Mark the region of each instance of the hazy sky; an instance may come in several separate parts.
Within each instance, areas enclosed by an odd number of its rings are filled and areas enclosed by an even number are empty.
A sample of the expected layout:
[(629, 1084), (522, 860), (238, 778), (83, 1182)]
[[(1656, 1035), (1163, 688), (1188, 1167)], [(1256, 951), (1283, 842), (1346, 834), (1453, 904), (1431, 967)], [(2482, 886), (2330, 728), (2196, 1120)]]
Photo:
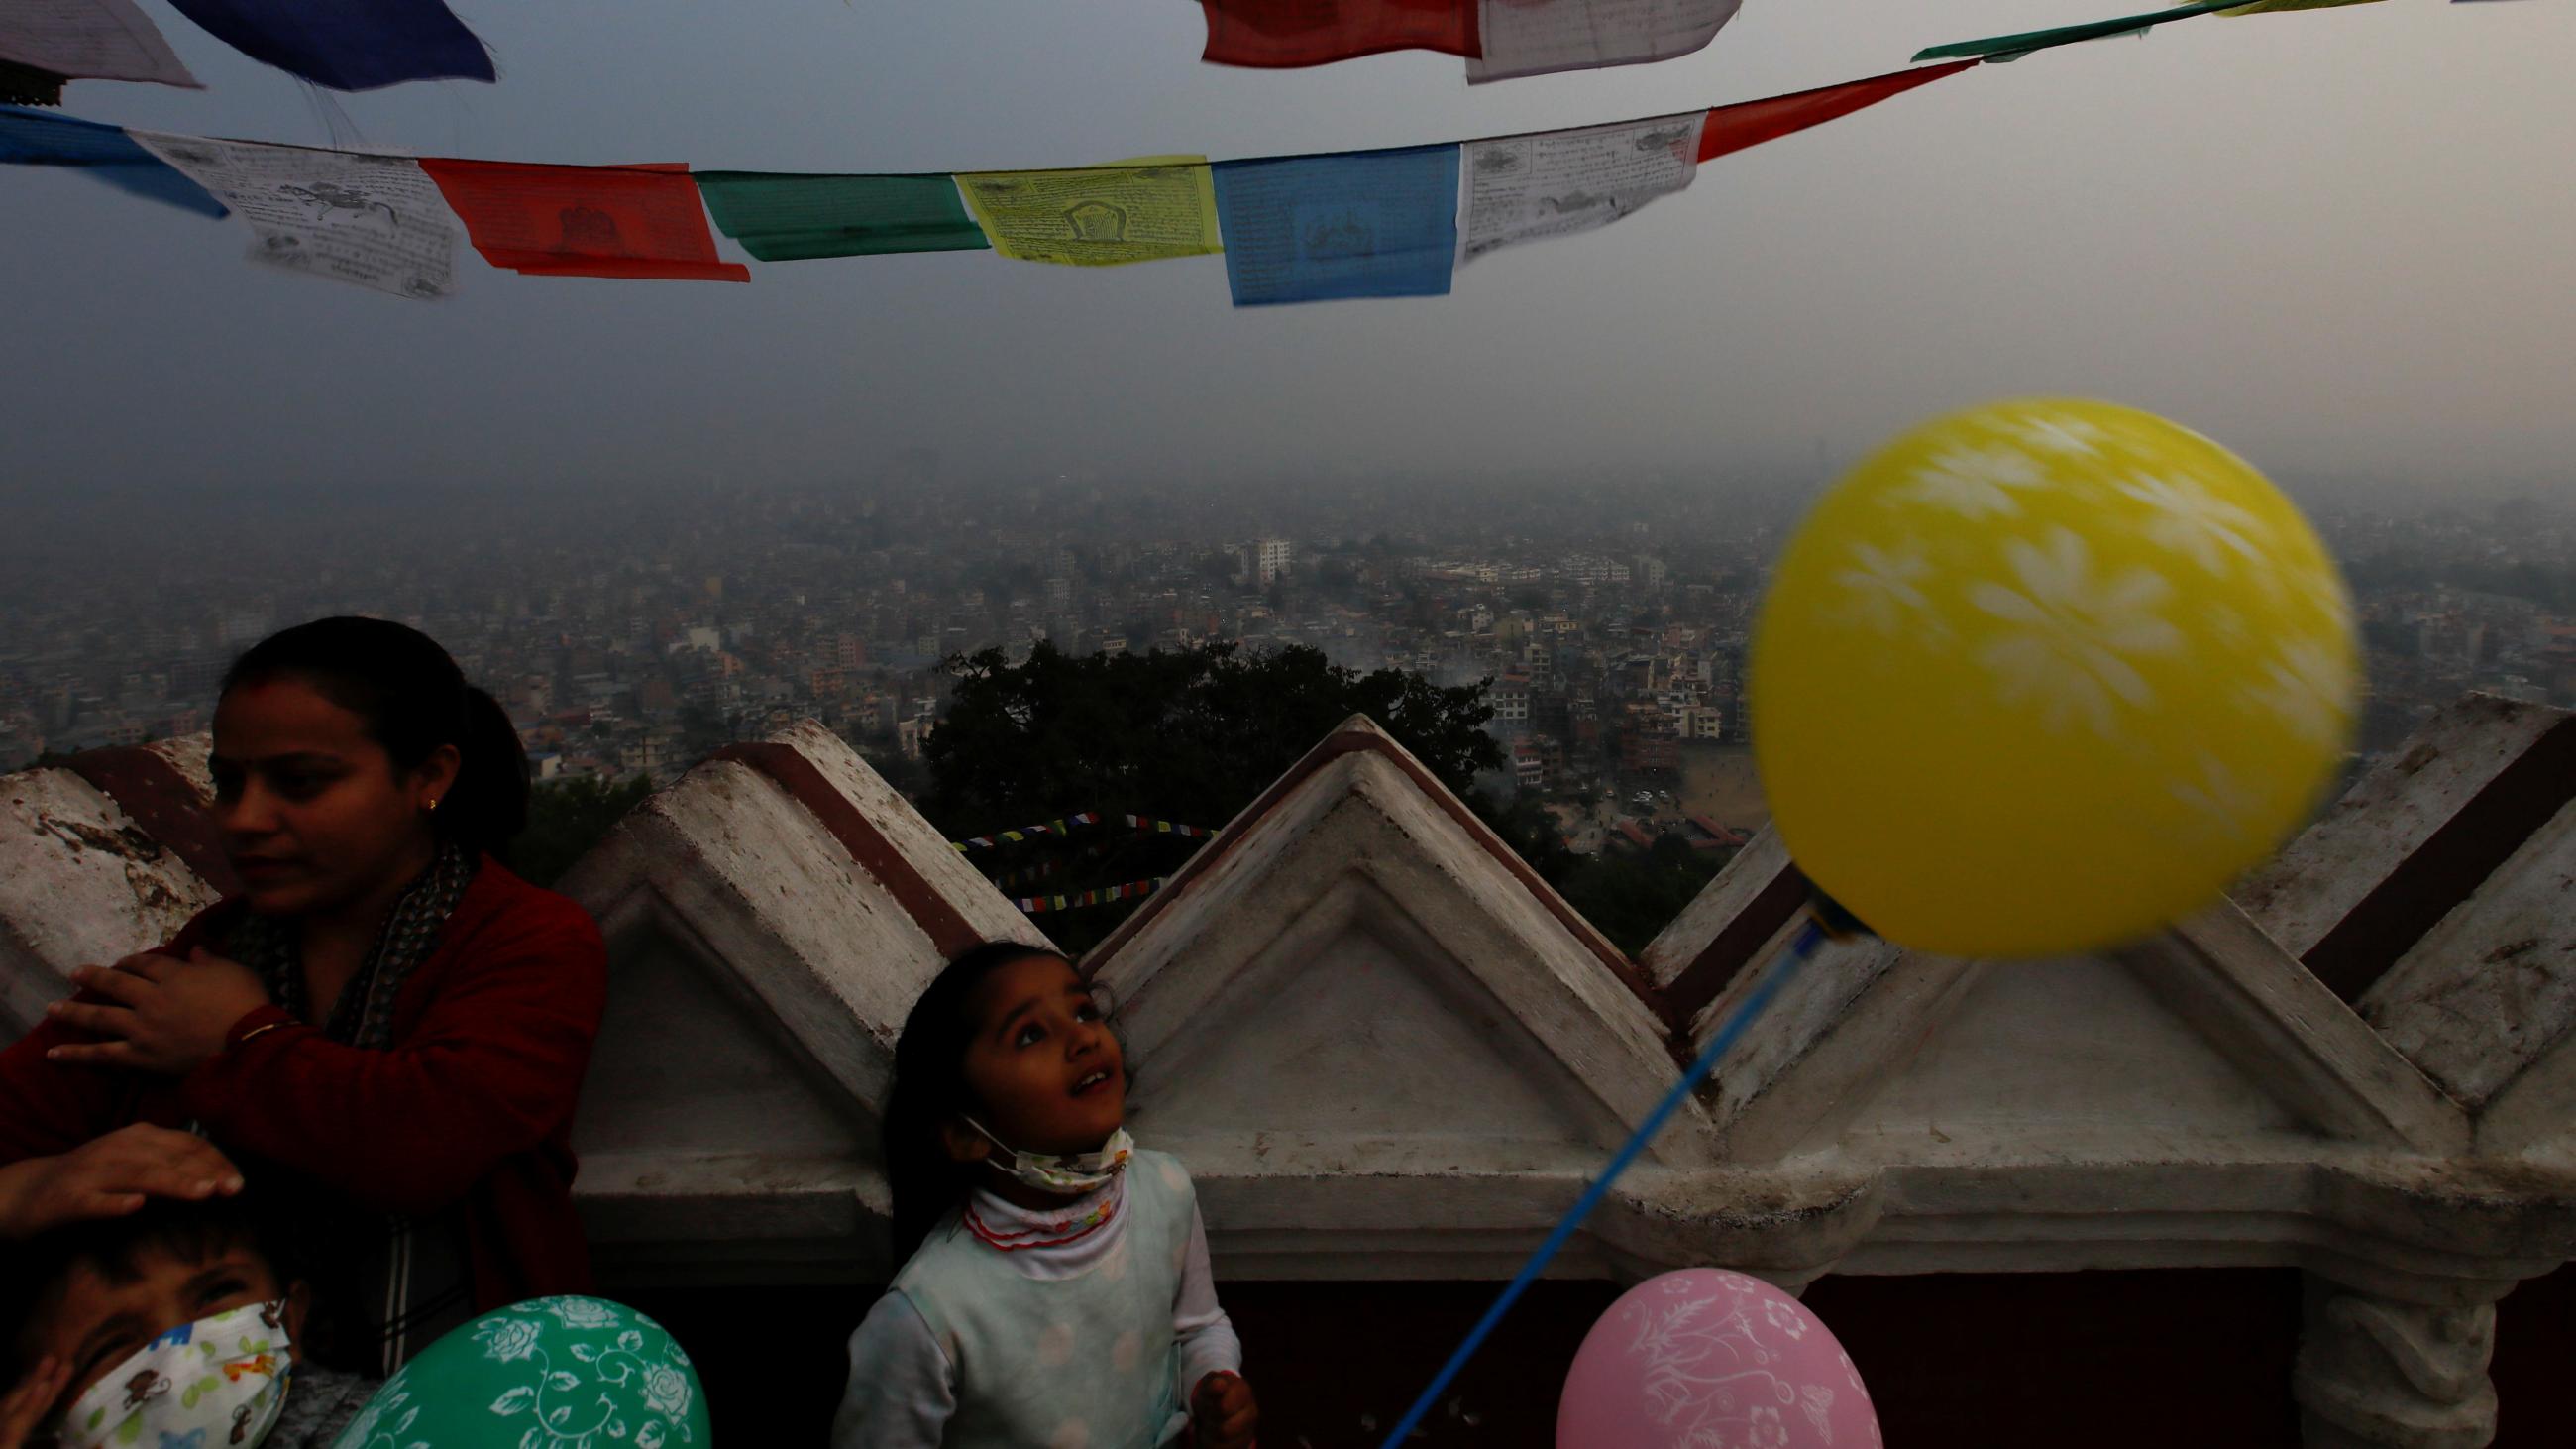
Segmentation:
[[(2423, 487), (2576, 482), (2575, 6), (2392, 0), (2345, 10), (2184, 24), (1969, 72), (1847, 119), (1703, 166), (1694, 187), (1602, 232), (1511, 249), (1461, 270), (1451, 297), (1233, 311), (1218, 257), (1091, 271), (959, 253), (755, 265), (750, 286), (520, 277), (462, 258), (458, 298), (419, 304), (246, 264), (247, 233), (36, 168), (0, 168), (10, 384), (0, 395), (0, 491), (166, 483), (207, 491), (256, 481), (420, 489), (462, 476), (525, 481), (846, 475), (909, 445), (941, 448), (950, 474), (1272, 477), (1533, 466), (1708, 471), (1856, 453), (1927, 413), (2014, 392), (2097, 394), (2177, 416), (2289, 480), (2338, 473), (2421, 478)], [(682, 160), (701, 168), (922, 171), (1077, 164), (1158, 151), (1234, 156), (1401, 144), (1620, 119), (1759, 97), (1896, 69), (1921, 45), (2123, 13), (2133, 0), (1752, 0), (1711, 48), (1679, 62), (1466, 87), (1458, 60), (1415, 52), (1281, 74), (1202, 66), (1199, 10), (1184, 0), (454, 0), (499, 56), (503, 79), (330, 97), (365, 142), (433, 154), (578, 163)], [(209, 91), (76, 82), (69, 114), (180, 131), (312, 144), (334, 139), (309, 91), (142, 0)]]

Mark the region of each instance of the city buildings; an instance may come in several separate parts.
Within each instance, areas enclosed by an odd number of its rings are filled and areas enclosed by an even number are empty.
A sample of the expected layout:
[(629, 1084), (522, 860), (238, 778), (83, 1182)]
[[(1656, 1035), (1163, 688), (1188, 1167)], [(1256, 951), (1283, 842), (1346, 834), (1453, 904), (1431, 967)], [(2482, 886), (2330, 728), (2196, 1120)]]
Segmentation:
[[(810, 715), (881, 759), (917, 752), (943, 707), (947, 657), (993, 647), (1018, 660), (1041, 639), (1067, 652), (1168, 650), (1227, 640), (1255, 650), (1309, 645), (1348, 667), (1414, 669), (1446, 685), (1490, 680), (1491, 731), (1511, 748), (1497, 787), (1574, 801), (1668, 785), (1698, 754), (1747, 744), (1744, 656), (1764, 574), (1807, 494), (1755, 480), (1688, 489), (1574, 480), (1296, 490), (1131, 487), (1054, 490), (935, 483), (917, 467), (871, 483), (720, 488), (516, 509), (498, 536), (472, 507), (353, 527), (348, 512), (212, 520), (194, 549), (140, 579), (86, 568), (81, 550), (20, 548), (0, 581), (0, 763), (201, 731), (228, 659), (278, 624), (332, 612), (377, 613), (423, 626), (505, 703), (547, 778), (670, 776), (719, 745)], [(2371, 669), (2362, 753), (2384, 753), (2441, 703), (2471, 688), (2531, 702), (2576, 703), (2576, 523), (2541, 504), (2414, 516), (2319, 509), (2316, 520), (2354, 583)]]

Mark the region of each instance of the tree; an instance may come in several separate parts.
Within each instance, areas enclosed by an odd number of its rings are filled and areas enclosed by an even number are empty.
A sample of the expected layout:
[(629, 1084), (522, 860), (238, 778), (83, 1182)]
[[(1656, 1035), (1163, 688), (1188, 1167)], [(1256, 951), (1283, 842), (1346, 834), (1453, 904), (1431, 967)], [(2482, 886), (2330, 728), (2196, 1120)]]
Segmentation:
[[(1223, 825), (1350, 715), (1364, 712), (1396, 737), (1614, 944), (1634, 955), (1680, 912), (1723, 864), (1728, 852), (1697, 852), (1678, 836), (1665, 836), (1648, 850), (1582, 858), (1566, 849), (1556, 823), (1533, 797), (1498, 802), (1472, 787), (1476, 774), (1502, 766), (1501, 749), (1480, 727), (1491, 717), (1485, 682), (1445, 689), (1401, 670), (1362, 671), (1331, 665), (1319, 650), (1303, 647), (1250, 655), (1222, 642), (1188, 650), (1072, 657), (1041, 643), (1024, 664), (1011, 665), (997, 649), (949, 661), (956, 685), (948, 716), (923, 744), (931, 788), (917, 803), (951, 837), (992, 834), (1086, 810), (1169, 819), (1213, 827)], [(1185, 838), (1124, 833), (1112, 826), (1067, 837), (1042, 836), (973, 858), (1010, 896), (1068, 893), (1171, 873), (1195, 845)], [(1060, 946), (1078, 953), (1104, 937), (1133, 904), (1115, 903), (1043, 915), (1038, 922)]]
[(919, 761), (903, 753), (892, 733), (880, 732), (862, 737), (845, 737), (887, 784), (909, 800), (920, 801), (928, 798), (932, 783), (930, 774)]
[(1574, 909), (1631, 957), (1641, 952), (1690, 903), (1732, 856), (1732, 850), (1697, 851), (1679, 835), (1666, 833), (1641, 854), (1617, 849), (1595, 858), (1564, 857), (1570, 868), (1548, 878)]
[[(1501, 765), (1500, 749), (1480, 728), (1491, 715), (1481, 684), (1444, 688), (1398, 670), (1366, 672), (1334, 665), (1310, 646), (1249, 655), (1230, 642), (1144, 654), (1071, 657), (1042, 642), (1024, 663), (1012, 665), (998, 649), (949, 661), (956, 684), (948, 714), (923, 745), (932, 784), (924, 811), (953, 837), (988, 834), (1091, 809), (1113, 817), (1129, 814), (1212, 827), (1224, 824), (1349, 716), (1363, 712), (1395, 736), (1448, 786), (1465, 794), (1476, 773)], [(1169, 874), (1194, 846), (1187, 838), (1127, 833), (1113, 825), (1086, 837), (1039, 839), (975, 861), (1003, 879), (1006, 894), (1071, 893)], [(1060, 946), (1079, 952), (1102, 937), (1132, 906), (1111, 904), (1046, 916), (1041, 923)]]
[(1444, 688), (1399, 670), (1362, 671), (1335, 665), (1311, 646), (1247, 655), (1231, 642), (1135, 655), (1071, 657), (1041, 642), (1025, 663), (1011, 665), (997, 648), (949, 661), (956, 684), (949, 712), (923, 746), (933, 785), (929, 806), (934, 820), (958, 832), (981, 833), (1085, 808), (1220, 825), (1350, 715), (1363, 712), (1389, 731), (1452, 789), (1465, 793), (1477, 772), (1501, 767), (1500, 749), (1480, 728), (1493, 715), (1480, 684)]
[(1516, 792), (1501, 800), (1481, 791), (1466, 797), (1471, 807), (1515, 853), (1552, 885), (1560, 886), (1578, 870), (1583, 861), (1567, 848), (1558, 824), (1535, 794)]
[(690, 759), (700, 759), (731, 741), (732, 733), (728, 719), (708, 704), (690, 700), (681, 706), (680, 723), (683, 734), (683, 750)]
[(1498, 804), (1479, 793), (1468, 799), (1495, 832), (1579, 913), (1624, 952), (1635, 957), (1689, 904), (1735, 853), (1732, 849), (1699, 851), (1679, 834), (1666, 832), (1642, 852), (1617, 847), (1600, 856), (1580, 856), (1567, 849), (1556, 823), (1533, 797), (1522, 795)]
[(536, 785), (530, 792), (527, 825), (508, 850), (508, 862), (517, 874), (539, 886), (552, 886), (629, 811), (652, 795), (651, 779), (644, 776), (619, 787), (595, 776), (577, 779)]

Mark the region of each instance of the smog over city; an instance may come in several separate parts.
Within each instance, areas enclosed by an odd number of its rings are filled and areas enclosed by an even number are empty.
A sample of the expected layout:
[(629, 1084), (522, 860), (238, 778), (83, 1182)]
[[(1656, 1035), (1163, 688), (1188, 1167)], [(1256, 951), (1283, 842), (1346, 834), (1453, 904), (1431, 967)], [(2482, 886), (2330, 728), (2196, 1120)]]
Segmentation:
[[(1720, 0), (1, 0), (0, 1044), (0, 1445), (478, 1446), (1095, 1445), (1854, 1449), (2468, 1449), (2566, 1443), (2576, 1318), (2576, 594), (2576, 7), (2565, 3)], [(177, 55), (155, 85), (33, 56), (144, 51), (150, 21)]]

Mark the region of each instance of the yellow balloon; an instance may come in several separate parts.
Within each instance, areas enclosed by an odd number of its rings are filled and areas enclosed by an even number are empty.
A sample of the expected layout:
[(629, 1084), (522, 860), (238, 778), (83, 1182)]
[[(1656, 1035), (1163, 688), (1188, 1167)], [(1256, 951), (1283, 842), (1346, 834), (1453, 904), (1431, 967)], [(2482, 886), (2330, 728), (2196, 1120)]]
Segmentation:
[(1865, 461), (1818, 503), (1780, 562), (1755, 629), (1748, 683), (1757, 765), (1785, 846), (1816, 884), (1893, 942), (1954, 956), (2030, 957), (2101, 948), (2137, 939), (2209, 905), (2305, 821), (2349, 746), (2357, 714), (2358, 653), (2349, 594), (2335, 565), (2298, 510), (2251, 467), (2204, 437), (2144, 412), (2092, 401), (2024, 399), (1926, 423)]

